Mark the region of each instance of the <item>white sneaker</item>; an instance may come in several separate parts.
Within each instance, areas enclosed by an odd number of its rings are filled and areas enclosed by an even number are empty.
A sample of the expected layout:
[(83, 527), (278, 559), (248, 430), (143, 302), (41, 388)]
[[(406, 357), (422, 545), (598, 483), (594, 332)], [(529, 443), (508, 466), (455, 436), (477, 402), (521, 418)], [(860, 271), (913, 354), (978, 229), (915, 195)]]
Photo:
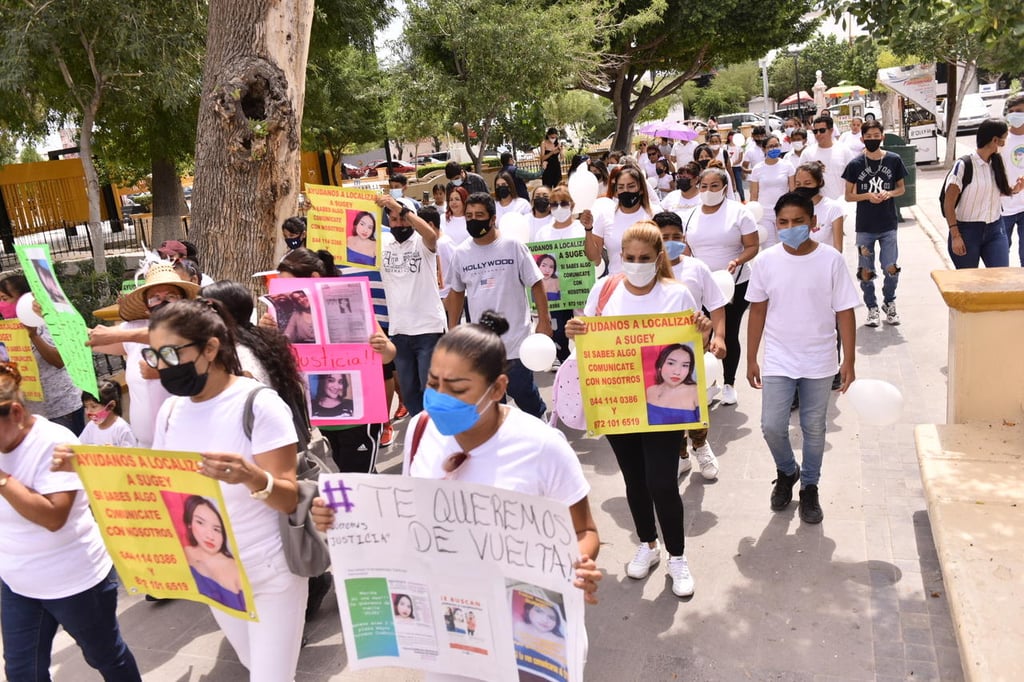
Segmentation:
[(702, 476), (707, 480), (712, 480), (718, 477), (719, 470), (718, 461), (709, 444), (706, 443), (699, 448), (692, 449), (693, 457), (697, 460)]
[(669, 557), (667, 569), (672, 579), (672, 590), (675, 595), (679, 597), (686, 597), (694, 594), (694, 581), (689, 569), (687, 560), (684, 554), (677, 557)]
[(878, 327), (880, 323), (880, 313), (879, 308), (875, 307), (869, 307), (867, 315), (866, 326), (873, 327)]
[(892, 302), (883, 304), (882, 310), (886, 315), (886, 322), (890, 325), (899, 325), (901, 322), (899, 314), (896, 310), (894, 301)]
[(628, 577), (635, 579), (644, 579), (649, 573), (651, 568), (657, 564), (660, 560), (660, 543), (656, 542), (655, 547), (651, 548), (646, 542), (642, 542), (639, 546), (633, 558), (626, 567), (626, 573)]
[(682, 479), (685, 475), (691, 471), (692, 467), (691, 457), (680, 455), (677, 473), (677, 479)]
[(723, 386), (720, 401), (720, 405), (736, 405), (738, 401), (737, 393), (735, 389), (732, 385), (725, 384)]

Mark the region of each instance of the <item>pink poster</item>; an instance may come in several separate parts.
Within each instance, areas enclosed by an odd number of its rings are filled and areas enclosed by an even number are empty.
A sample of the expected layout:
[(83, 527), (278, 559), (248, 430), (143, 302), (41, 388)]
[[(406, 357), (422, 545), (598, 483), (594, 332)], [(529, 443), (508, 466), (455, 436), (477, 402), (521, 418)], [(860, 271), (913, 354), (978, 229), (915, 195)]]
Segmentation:
[(368, 343), (377, 328), (371, 302), (368, 277), (348, 277), (343, 278), (276, 278), (270, 281), (270, 295), (264, 298), (281, 331), (288, 339), (308, 389), (308, 408), (312, 426), (345, 425), (386, 422), (388, 418), (381, 357)]

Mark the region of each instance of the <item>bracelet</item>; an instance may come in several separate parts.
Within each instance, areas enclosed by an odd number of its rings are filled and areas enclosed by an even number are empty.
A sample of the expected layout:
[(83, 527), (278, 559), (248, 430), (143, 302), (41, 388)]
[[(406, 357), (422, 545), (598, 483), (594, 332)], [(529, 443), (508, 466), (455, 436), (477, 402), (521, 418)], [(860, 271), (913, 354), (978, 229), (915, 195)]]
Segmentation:
[(593, 231), (593, 227), (587, 228), (585, 226), (584, 231), (587, 232), (591, 232)]

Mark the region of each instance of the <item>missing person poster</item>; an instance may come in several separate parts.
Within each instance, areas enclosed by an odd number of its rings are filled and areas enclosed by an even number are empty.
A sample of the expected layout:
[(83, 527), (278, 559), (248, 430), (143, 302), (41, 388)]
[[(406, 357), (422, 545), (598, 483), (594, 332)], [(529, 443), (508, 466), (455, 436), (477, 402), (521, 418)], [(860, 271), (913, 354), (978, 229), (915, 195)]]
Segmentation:
[(308, 388), (309, 416), (313, 426), (348, 425), (386, 422), (388, 418), (381, 356), (370, 346), (369, 339), (377, 330), (370, 297), (368, 277), (347, 277), (343, 278), (276, 278), (270, 281), (270, 294), (264, 298), (281, 331), (288, 339)]
[(39, 368), (32, 350), (32, 345), (27, 330), (17, 319), (0, 321), (0, 362), (13, 362), (17, 367), (22, 377), (21, 389), (27, 400), (35, 402), (42, 402), (44, 398), (39, 372)]
[(572, 585), (578, 545), (568, 508), (549, 500), (475, 484), (384, 475), (334, 474), (320, 477), (321, 496), (336, 512), (335, 524), (327, 533), (346, 647), (352, 669), (393, 666), (456, 674), (491, 681), (581, 682), (585, 643), (583, 593)]
[(219, 483), (197, 471), (201, 459), (200, 454), (102, 446), (73, 446), (73, 465), (83, 483), (106, 546), (121, 580), (130, 593), (143, 593), (162, 598), (185, 599), (204, 603), (239, 618), (257, 620), (252, 592), (241, 562)]
[(338, 264), (356, 266), (375, 270), (379, 268), (382, 225), (382, 209), (374, 202), (377, 192), (369, 190), (307, 184), (304, 189), (311, 206), (308, 215), (307, 247), (312, 250), (325, 249), (333, 255)]
[(26, 246), (15, 245), (17, 256), (34, 297), (42, 309), (42, 314), (54, 343), (75, 386), (81, 390), (97, 396), (98, 391), (92, 352), (86, 345), (89, 331), (82, 317), (67, 298), (57, 279), (47, 244)]
[(614, 434), (641, 431), (667, 431), (685, 428), (706, 428), (709, 423), (702, 337), (696, 326), (693, 311), (673, 314), (582, 318), (587, 325), (586, 332), (575, 337), (580, 383), (588, 429), (599, 434)]
[[(595, 282), (595, 268), (584, 252), (584, 239), (567, 239), (563, 240), (527, 243), (527, 246), (534, 257), (543, 276), (543, 282), (550, 311), (582, 309)], [(536, 309), (531, 296), (531, 306)]]

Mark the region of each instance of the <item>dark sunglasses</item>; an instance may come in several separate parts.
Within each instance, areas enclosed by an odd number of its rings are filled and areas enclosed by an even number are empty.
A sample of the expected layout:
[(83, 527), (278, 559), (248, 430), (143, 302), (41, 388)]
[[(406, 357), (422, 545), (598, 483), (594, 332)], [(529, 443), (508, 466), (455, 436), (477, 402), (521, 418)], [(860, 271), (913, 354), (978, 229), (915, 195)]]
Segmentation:
[(816, 129), (812, 129), (812, 132), (817, 135), (818, 134), (823, 134), (829, 131), (828, 130), (827, 128), (814, 128)]
[(178, 351), (185, 348), (196, 346), (204, 345), (205, 342), (196, 342), (178, 345), (166, 345), (156, 349), (149, 347), (143, 348), (141, 352), (142, 357), (146, 364), (152, 368), (156, 369), (161, 358), (167, 366), (179, 366), (180, 360)]
[(570, 208), (572, 204), (568, 201), (563, 201), (561, 202), (551, 202), (550, 205), (553, 208), (559, 207), (566, 208)]

